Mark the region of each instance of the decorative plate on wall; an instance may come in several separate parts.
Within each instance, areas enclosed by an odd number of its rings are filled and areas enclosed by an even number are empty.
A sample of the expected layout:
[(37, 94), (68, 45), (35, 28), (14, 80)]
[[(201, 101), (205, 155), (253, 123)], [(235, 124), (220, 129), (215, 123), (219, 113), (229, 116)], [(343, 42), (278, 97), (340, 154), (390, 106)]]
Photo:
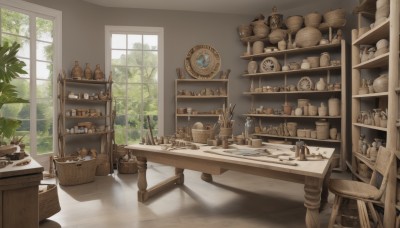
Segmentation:
[(186, 71), (194, 78), (199, 79), (211, 79), (219, 72), (221, 65), (221, 59), (219, 53), (212, 47), (208, 45), (197, 45), (189, 50), (184, 62)]
[(278, 61), (275, 57), (266, 57), (260, 64), (260, 71), (264, 73), (271, 72), (276, 72), (281, 70), (281, 67)]

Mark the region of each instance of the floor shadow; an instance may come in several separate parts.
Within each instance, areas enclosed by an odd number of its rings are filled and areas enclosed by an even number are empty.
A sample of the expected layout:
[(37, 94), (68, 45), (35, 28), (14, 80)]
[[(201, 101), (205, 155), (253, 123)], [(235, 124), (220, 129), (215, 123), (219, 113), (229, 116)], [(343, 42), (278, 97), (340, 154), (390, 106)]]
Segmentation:
[(61, 228), (61, 225), (58, 223), (54, 221), (49, 219), (44, 219), (46, 220), (41, 221), (39, 225), (40, 227), (41, 228)]

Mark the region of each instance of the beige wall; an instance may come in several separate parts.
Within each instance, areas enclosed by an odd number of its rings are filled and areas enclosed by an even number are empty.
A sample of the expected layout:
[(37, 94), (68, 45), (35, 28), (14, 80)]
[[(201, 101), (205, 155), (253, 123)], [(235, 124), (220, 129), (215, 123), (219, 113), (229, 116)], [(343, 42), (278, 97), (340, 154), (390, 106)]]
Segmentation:
[[(230, 80), (230, 101), (237, 104), (236, 111), (236, 118), (249, 110), (248, 97), (243, 96), (242, 92), (248, 90), (249, 81), (240, 76), (247, 67), (247, 62), (238, 58), (245, 49), (240, 42), (236, 30), (237, 25), (251, 21), (255, 15), (251, 16), (173, 11), (133, 9), (107, 8), (94, 5), (78, 0), (28, 0), (26, 1), (63, 11), (63, 67), (69, 71), (72, 67), (73, 60), (78, 60), (82, 63), (87, 62), (94, 64), (99, 62), (104, 70), (105, 53), (104, 30), (104, 25), (127, 26), (147, 26), (164, 27), (164, 67), (165, 83), (164, 87), (165, 93), (164, 99), (165, 105), (165, 134), (172, 134), (174, 130), (174, 95), (174, 81), (176, 77), (175, 68), (183, 66), (183, 60), (188, 50), (196, 44), (210, 44), (219, 51), (222, 58), (222, 70), (232, 69)], [(354, 19), (349, 13), (358, 1), (354, 0), (349, 1), (343, 0), (326, 0), (324, 1), (316, 1), (312, 4), (289, 10), (279, 9), (285, 18), (290, 15), (304, 15), (312, 11), (318, 11), (322, 13), (328, 10), (340, 7), (347, 8), (349, 14), (347, 19)], [(267, 17), (271, 9), (259, 10)], [(238, 124), (239, 129), (235, 129), (237, 133), (242, 131), (242, 124)], [(350, 33), (350, 29), (345, 32), (346, 38)]]

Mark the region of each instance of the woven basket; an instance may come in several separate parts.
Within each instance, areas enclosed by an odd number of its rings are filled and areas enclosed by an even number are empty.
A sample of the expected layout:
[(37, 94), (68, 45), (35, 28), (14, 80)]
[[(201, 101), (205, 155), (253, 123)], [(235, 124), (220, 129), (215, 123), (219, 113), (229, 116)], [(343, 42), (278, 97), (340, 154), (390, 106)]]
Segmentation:
[(320, 57), (318, 56), (309, 56), (311, 57), (307, 57), (308, 62), (310, 63), (310, 67), (312, 68), (316, 68), (320, 66)]
[(97, 159), (96, 165), (97, 163), (95, 175), (98, 176), (107, 176), (110, 172), (110, 164), (108, 160), (108, 155), (106, 154), (98, 154)]
[(306, 27), (299, 30), (296, 35), (295, 40), (297, 47), (301, 47), (305, 48), (306, 47), (310, 47), (314, 46), (318, 44), (322, 37), (321, 31), (313, 27)]
[(320, 24), (322, 19), (322, 15), (316, 12), (311, 12), (313, 13), (310, 13), (305, 16), (304, 17), (304, 23), (306, 27), (308, 26), (316, 28), (318, 28)]
[(133, 174), (137, 173), (138, 169), (136, 161), (124, 161), (121, 159), (120, 158), (118, 165), (118, 173), (121, 174)]
[(294, 15), (296, 16), (291, 16), (286, 19), (285, 23), (289, 31), (294, 34), (295, 33), (302, 27), (304, 20), (302, 16)]
[(58, 196), (57, 187), (56, 185), (51, 184), (47, 185), (47, 189), (43, 192), (39, 192), (38, 196), (39, 210), (39, 221), (41, 221), (52, 216), (60, 211), (61, 209)]
[[(77, 157), (66, 157), (60, 158), (54, 160), (56, 168), (56, 173), (61, 185), (69, 186), (72, 185), (77, 185), (86, 183), (93, 182), (95, 178), (96, 168), (96, 159), (87, 160), (83, 161), (77, 161)], [(68, 160), (75, 160), (72, 162), (65, 162)]]
[(202, 143), (206, 144), (207, 143), (207, 139), (209, 139), (211, 134), (211, 130), (196, 129), (192, 129), (192, 132), (193, 142), (198, 143)]

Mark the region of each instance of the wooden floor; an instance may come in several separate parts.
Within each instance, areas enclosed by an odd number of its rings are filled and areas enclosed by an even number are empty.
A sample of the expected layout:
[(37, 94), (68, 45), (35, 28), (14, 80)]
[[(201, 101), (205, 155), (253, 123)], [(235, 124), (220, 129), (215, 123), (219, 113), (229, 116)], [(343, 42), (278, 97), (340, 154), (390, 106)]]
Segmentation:
[[(145, 203), (138, 203), (137, 198), (137, 174), (116, 174), (104, 177), (96, 177), (95, 182), (82, 185), (66, 187), (59, 186), (59, 194), (62, 211), (40, 224), (40, 228), (69, 227), (143, 227), (147, 228), (160, 227), (183, 227), (187, 228), (206, 227), (244, 227), (248, 228), (255, 227), (305, 227), (304, 222), (306, 209), (303, 205), (304, 190), (302, 185), (229, 171), (220, 176), (214, 176), (214, 183), (203, 182), (200, 178), (200, 173), (192, 171), (185, 170), (185, 185), (173, 188), (165, 193), (153, 197)], [(147, 174), (150, 187), (174, 173), (172, 168), (149, 162)], [(321, 226), (326, 228), (331, 210), (331, 203), (321, 213)], [(42, 181), (48, 183), (55, 183), (54, 179)], [(328, 201), (332, 202), (332, 194)]]

